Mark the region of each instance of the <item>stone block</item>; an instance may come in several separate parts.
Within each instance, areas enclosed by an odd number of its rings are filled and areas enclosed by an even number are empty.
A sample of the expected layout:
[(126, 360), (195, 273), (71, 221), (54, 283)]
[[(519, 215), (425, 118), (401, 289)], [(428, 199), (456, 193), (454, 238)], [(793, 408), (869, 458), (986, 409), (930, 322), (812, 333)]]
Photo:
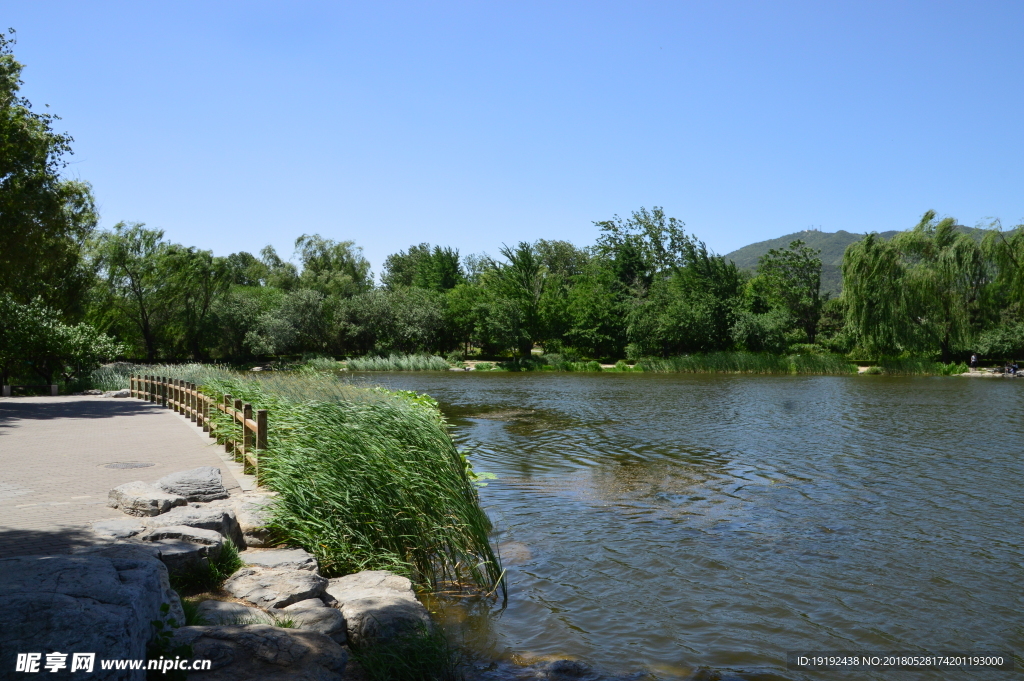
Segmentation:
[(135, 481), (118, 486), (110, 491), (108, 497), (108, 506), (118, 509), (129, 515), (138, 516), (155, 516), (168, 511), (173, 507), (185, 505), (187, 500), (181, 495), (170, 493), (141, 481)]

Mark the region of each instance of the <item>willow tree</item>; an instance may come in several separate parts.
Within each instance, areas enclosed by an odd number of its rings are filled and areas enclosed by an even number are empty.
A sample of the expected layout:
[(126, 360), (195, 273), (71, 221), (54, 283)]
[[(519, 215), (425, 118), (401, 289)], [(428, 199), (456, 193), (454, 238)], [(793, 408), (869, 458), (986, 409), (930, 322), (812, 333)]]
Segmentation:
[(958, 230), (954, 218), (937, 219), (934, 211), (927, 211), (915, 229), (896, 235), (889, 241), (872, 234), (846, 248), (843, 263), (843, 296), (847, 305), (848, 321), (865, 350), (882, 354), (905, 352), (939, 352), (943, 361), (949, 361), (955, 351), (968, 349), (974, 337), (973, 321), (981, 292), (988, 281), (988, 272), (982, 248), (975, 240)]

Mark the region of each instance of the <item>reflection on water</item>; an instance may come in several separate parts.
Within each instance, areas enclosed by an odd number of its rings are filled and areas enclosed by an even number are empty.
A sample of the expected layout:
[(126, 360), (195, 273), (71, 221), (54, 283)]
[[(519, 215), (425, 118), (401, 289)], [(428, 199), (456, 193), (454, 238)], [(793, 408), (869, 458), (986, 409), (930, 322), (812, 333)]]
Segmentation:
[[(427, 392), (440, 401), (455, 426), (460, 446), (472, 448), (475, 468), (498, 475), (481, 493), (509, 571), (509, 602), (504, 611), (477, 601), (443, 607), (445, 615), (475, 649), (516, 661), (576, 657), (621, 674), (647, 669), (655, 678), (686, 678), (705, 666), (732, 678), (905, 678), (862, 669), (854, 673), (787, 672), (787, 650), (1024, 650), (1022, 531), (1021, 443), (1015, 432), (1024, 404), (1021, 382), (933, 378), (475, 374), (390, 374), (373, 378), (390, 387)], [(962, 671), (955, 678), (999, 678), (1011, 673)], [(914, 679), (950, 679), (948, 672), (913, 672)]]

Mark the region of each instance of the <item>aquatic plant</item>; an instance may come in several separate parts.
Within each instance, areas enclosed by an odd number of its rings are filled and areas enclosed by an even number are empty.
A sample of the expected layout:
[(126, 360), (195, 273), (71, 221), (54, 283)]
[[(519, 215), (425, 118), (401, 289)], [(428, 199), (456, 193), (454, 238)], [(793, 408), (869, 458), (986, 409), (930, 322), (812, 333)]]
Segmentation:
[(434, 355), (420, 354), (403, 355), (399, 354), (392, 354), (387, 357), (367, 357), (350, 359), (347, 363), (349, 369), (355, 371), (447, 371), (451, 365), (443, 358)]
[[(435, 402), (427, 396), (354, 386), (329, 374), (286, 372), (243, 375), (204, 365), (163, 366), (164, 374), (198, 383), (203, 391), (219, 399), (224, 393), (270, 411), (269, 448), (261, 457), (260, 482), (277, 493), (272, 525), (288, 542), (302, 547), (316, 556), (325, 574), (343, 574), (364, 569), (390, 569), (406, 575), (426, 587), (448, 582), (476, 584), (490, 590), (499, 584), (502, 569), (487, 539), (491, 524), (479, 505), (470, 465), (457, 449)], [(232, 427), (229, 419), (218, 412), (212, 419), (227, 432)]]
[(638, 361), (634, 368), (644, 371), (666, 373), (741, 373), (764, 374), (847, 374), (856, 373), (857, 367), (841, 356), (829, 354), (803, 354), (786, 356), (766, 353), (734, 352), (723, 351), (703, 354), (697, 354), (668, 358), (645, 358)]
[(880, 361), (880, 365), (883, 372), (888, 375), (908, 376), (917, 375), (936, 375), (945, 376), (959, 374), (968, 372), (968, 367), (966, 363), (943, 363), (934, 361), (930, 359), (914, 358), (887, 358)]

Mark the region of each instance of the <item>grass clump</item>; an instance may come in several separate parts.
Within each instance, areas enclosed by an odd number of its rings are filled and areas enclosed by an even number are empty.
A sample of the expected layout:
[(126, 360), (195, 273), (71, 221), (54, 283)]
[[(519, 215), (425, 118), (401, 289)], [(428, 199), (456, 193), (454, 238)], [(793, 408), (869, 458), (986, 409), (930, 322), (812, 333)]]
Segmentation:
[(406, 355), (392, 354), (387, 357), (369, 357), (357, 358), (348, 360), (347, 365), (350, 370), (357, 371), (447, 371), (450, 367), (449, 362), (443, 358), (434, 355), (422, 354), (412, 354)]
[[(273, 507), (273, 527), (283, 539), (315, 554), (325, 575), (345, 574), (365, 569), (388, 569), (406, 575), (424, 586), (436, 587), (442, 583), (477, 585), (490, 591), (503, 584), (499, 562), (488, 541), (491, 524), (479, 505), (471, 467), (454, 443), (435, 402), (425, 395), (357, 387), (324, 373), (280, 372), (240, 375), (215, 367), (185, 365), (166, 368), (166, 375), (198, 383), (206, 393), (216, 398), (226, 394), (270, 411), (268, 451), (261, 458), (260, 483), (279, 493)], [(224, 414), (215, 412), (213, 419), (223, 433), (235, 428)]]
[(462, 671), (464, 657), (460, 650), (451, 643), (440, 628), (422, 625), (399, 637), (379, 644), (366, 644), (353, 649), (352, 655), (370, 681), (463, 681), (465, 677)]
[[(212, 560), (190, 570), (170, 576), (170, 583), (173, 589), (181, 594), (192, 595), (218, 589), (230, 576), (244, 565), (238, 554), (238, 549), (230, 539), (226, 539), (216, 560)], [(186, 609), (186, 619), (190, 615)], [(197, 612), (193, 612), (193, 616), (197, 616)]]

